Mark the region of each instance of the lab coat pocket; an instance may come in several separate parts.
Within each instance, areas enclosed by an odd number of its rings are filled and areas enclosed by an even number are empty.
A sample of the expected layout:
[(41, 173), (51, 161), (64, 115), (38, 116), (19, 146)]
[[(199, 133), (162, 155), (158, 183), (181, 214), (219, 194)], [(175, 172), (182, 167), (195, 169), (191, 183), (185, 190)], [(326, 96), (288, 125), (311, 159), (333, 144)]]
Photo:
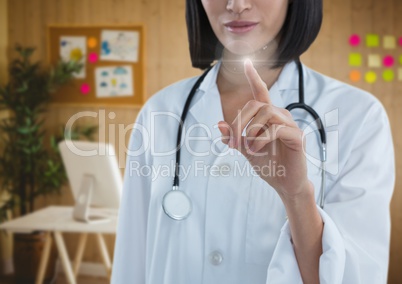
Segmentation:
[(252, 188), (250, 189), (248, 207), (247, 223), (246, 242), (245, 254), (246, 262), (256, 264), (263, 265), (267, 267), (270, 261), (280, 234), (281, 229), (286, 220), (285, 210), (282, 202), (274, 189), (258, 176), (254, 176), (252, 182)]

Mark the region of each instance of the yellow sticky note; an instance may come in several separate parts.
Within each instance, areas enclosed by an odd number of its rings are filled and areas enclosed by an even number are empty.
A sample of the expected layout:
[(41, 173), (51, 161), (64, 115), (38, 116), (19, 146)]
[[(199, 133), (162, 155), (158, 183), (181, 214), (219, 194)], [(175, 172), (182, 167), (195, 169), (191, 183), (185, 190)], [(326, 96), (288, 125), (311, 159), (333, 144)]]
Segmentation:
[(357, 53), (350, 53), (349, 56), (349, 65), (354, 67), (358, 67), (362, 65), (362, 58), (361, 54)]
[(379, 45), (379, 36), (375, 34), (367, 34), (366, 37), (366, 43), (367, 47), (378, 47)]
[(381, 67), (381, 59), (380, 55), (376, 54), (369, 54), (368, 57), (368, 67), (373, 68), (377, 68)]
[(383, 47), (386, 49), (395, 49), (396, 47), (396, 38), (393, 36), (384, 36), (383, 41)]
[(365, 74), (365, 78), (366, 82), (372, 84), (376, 82), (377, 78), (377, 74), (375, 72), (371, 71), (370, 71)]
[(402, 81), (402, 68), (398, 68), (398, 81)]

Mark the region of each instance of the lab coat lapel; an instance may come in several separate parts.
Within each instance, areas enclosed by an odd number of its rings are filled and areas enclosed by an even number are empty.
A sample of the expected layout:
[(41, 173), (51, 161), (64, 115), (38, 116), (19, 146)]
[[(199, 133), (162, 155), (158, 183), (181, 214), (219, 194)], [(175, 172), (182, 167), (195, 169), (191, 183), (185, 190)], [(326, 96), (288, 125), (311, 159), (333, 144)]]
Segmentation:
[(199, 124), (210, 134), (208, 135), (216, 148), (217, 151), (222, 152), (228, 146), (221, 142), (221, 134), (217, 126), (219, 121), (224, 120), (223, 115), (222, 108), (219, 91), (216, 84), (216, 80), (220, 65), (219, 61), (211, 70), (207, 75), (201, 85), (196, 95), (197, 99), (194, 103), (190, 108), (190, 113)]

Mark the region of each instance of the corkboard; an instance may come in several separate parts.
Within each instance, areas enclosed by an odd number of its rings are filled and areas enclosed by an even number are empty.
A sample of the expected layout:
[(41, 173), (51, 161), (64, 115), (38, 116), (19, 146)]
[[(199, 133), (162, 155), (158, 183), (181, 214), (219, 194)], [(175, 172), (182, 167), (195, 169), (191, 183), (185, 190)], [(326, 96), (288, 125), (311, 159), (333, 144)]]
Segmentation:
[[(48, 50), (47, 48), (48, 63), (53, 65), (61, 58), (60, 53), (61, 37), (70, 36), (75, 37), (77, 36), (86, 38), (85, 71), (85, 78), (76, 78), (70, 83), (57, 90), (52, 96), (52, 103), (82, 105), (124, 105), (139, 106), (143, 105), (146, 97), (145, 90), (145, 35), (144, 26), (140, 24), (138, 25), (115, 25), (81, 26), (49, 25), (47, 30)], [(137, 62), (101, 60), (102, 39), (101, 36), (103, 30), (131, 32), (138, 32), (138, 55)], [(131, 68), (127, 67), (131, 65), (132, 75), (126, 78), (131, 77), (133, 96), (120, 96), (115, 94), (105, 97), (97, 96), (96, 78), (95, 73), (97, 68), (106, 67), (126, 66), (128, 71)], [(88, 58), (91, 53), (96, 53), (98, 56), (98, 61), (94, 63), (90, 63)], [(81, 90), (84, 83), (89, 87), (89, 91), (84, 95)], [(97, 45), (92, 48), (88, 41), (91, 38), (96, 39)]]

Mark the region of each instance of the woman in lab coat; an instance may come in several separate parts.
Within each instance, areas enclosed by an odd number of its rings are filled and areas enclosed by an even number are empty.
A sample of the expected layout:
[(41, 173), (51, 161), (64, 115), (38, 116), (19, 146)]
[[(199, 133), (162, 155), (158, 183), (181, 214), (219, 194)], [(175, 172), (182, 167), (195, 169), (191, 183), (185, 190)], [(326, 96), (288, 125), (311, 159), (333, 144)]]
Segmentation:
[(319, 154), (320, 144), (315, 125), (308, 113), (298, 109), (289, 113), (284, 107), (299, 100), (299, 76), (296, 60), (313, 42), (320, 28), (322, 16), (322, 0), (187, 0), (187, 21), (193, 66), (205, 69), (217, 60), (196, 91), (184, 123), (180, 167), (180, 190), (188, 196), (192, 204), (191, 214), (185, 220), (177, 221), (165, 214), (162, 204), (164, 195), (171, 190), (175, 166), (176, 140), (180, 117), (188, 95), (198, 78), (185, 79), (164, 89), (149, 99), (137, 118), (130, 140), (114, 257), (112, 284), (147, 283), (153, 284), (226, 283), (285, 283), (386, 283), (389, 251), (390, 227), (389, 205), (394, 185), (394, 154), (388, 118), (381, 103), (371, 94), (325, 76), (303, 66), (305, 101), (320, 115), (326, 128), (328, 150), (324, 209), (316, 205), (322, 181)]

